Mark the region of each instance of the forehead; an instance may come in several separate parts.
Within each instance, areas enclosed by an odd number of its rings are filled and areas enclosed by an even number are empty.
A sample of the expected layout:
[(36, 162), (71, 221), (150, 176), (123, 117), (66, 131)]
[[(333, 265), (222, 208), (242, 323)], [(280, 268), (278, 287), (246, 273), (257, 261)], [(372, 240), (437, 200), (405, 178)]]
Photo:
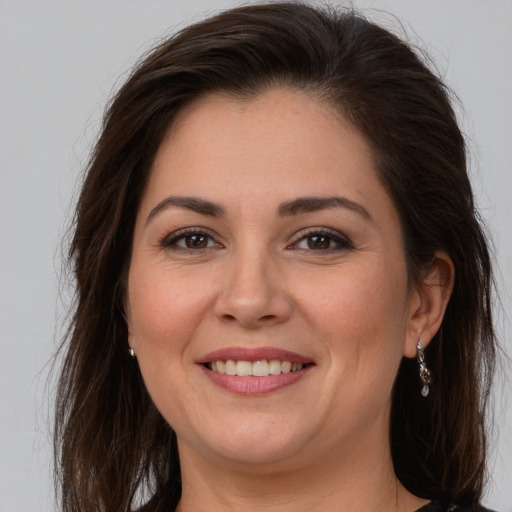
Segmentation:
[(241, 99), (223, 94), (213, 94), (202, 97), (181, 111), (169, 129), (159, 149), (152, 170), (152, 179), (161, 174), (171, 175), (175, 186), (199, 176), (204, 180), (229, 176), (234, 185), (240, 178), (250, 176), (256, 181), (268, 183), (293, 178), (294, 182), (305, 181), (312, 186), (321, 179), (334, 178), (345, 169), (358, 167), (362, 178), (372, 180), (376, 178), (374, 161), (370, 144), (349, 122), (338, 114), (327, 104), (299, 91), (275, 89), (252, 97)]
[[(303, 93), (283, 90), (271, 90), (247, 100), (241, 100), (224, 95), (205, 96), (181, 112), (166, 135), (156, 155), (137, 215), (135, 239), (139, 239), (159, 204), (175, 205), (191, 198), (214, 205), (221, 212), (222, 224), (234, 233), (246, 232), (265, 237), (274, 236), (284, 224), (282, 218), (283, 205), (310, 198), (339, 198), (360, 206), (372, 223), (373, 244), (403, 248), (401, 223), (397, 209), (377, 174), (370, 144), (351, 123), (341, 117), (328, 106)], [(346, 209), (331, 210), (330, 217), (302, 217), (304, 222), (341, 222), (345, 228), (359, 229), (363, 217), (352, 214)], [(191, 225), (204, 221), (175, 206), (159, 217), (158, 225), (165, 230), (167, 223), (180, 222)]]
[(285, 89), (271, 89), (260, 94), (243, 99), (224, 94), (210, 94), (200, 98), (179, 112), (167, 133), (157, 153), (143, 200), (142, 208), (149, 208), (171, 193), (204, 197), (219, 203), (232, 202), (245, 207), (292, 200), (299, 196), (350, 195), (353, 200), (370, 203), (388, 197), (376, 173), (372, 149), (368, 141), (351, 123), (341, 116), (328, 104), (300, 91)]

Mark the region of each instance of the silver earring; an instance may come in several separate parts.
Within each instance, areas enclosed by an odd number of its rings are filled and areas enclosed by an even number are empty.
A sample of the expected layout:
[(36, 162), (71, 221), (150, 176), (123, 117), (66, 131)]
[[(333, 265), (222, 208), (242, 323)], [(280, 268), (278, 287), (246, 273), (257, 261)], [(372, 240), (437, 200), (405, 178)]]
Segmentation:
[(129, 347), (129, 350), (128, 350), (131, 357), (134, 358), (135, 358), (135, 350), (131, 347)]
[(425, 362), (425, 358), (422, 343), (419, 339), (417, 345), (417, 359), (419, 367), (419, 373), (423, 386), (421, 390), (421, 395), (425, 398), (429, 393), (429, 385), (433, 383), (433, 373), (427, 367)]

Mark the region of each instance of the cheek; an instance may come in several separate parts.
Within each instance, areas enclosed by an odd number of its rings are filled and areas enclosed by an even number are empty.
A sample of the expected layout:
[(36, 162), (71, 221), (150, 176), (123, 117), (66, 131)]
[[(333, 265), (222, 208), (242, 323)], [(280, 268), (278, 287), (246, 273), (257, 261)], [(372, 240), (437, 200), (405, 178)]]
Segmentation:
[(194, 279), (189, 279), (184, 282), (176, 273), (172, 274), (160, 265), (153, 266), (147, 265), (139, 267), (133, 265), (129, 275), (130, 316), (132, 343), (136, 351), (138, 364), (147, 389), (158, 409), (171, 425), (173, 419), (182, 416), (186, 406), (183, 397), (188, 397), (187, 378), (188, 366), (183, 363), (190, 358), (187, 352), (198, 324), (205, 315), (205, 308), (204, 304), (207, 299), (202, 293), (197, 293), (200, 289)]
[(210, 300), (205, 292), (204, 280), (199, 276), (191, 277), (189, 273), (187, 279), (180, 279), (180, 273), (170, 273), (158, 267), (151, 269), (146, 269), (142, 272), (138, 272), (136, 267), (131, 271), (129, 281), (132, 333), (137, 350), (143, 358), (148, 352), (159, 357), (154, 351), (171, 352), (182, 352), (186, 347), (186, 343), (195, 328), (204, 316)]
[(377, 333), (404, 326), (406, 305), (407, 285), (404, 273), (392, 268), (380, 266), (373, 267), (369, 265), (355, 265), (350, 270), (343, 269), (337, 273), (327, 273), (324, 279), (318, 279), (317, 275), (309, 282), (304, 282), (301, 294), (308, 302), (308, 309), (312, 320), (316, 319), (318, 323), (326, 328), (332, 327), (333, 333), (352, 332), (355, 336), (358, 332), (362, 336), (369, 332)]
[(326, 280), (323, 292), (308, 295), (309, 320), (314, 323), (315, 330), (324, 349), (328, 365), (326, 378), (330, 384), (329, 389), (336, 390), (333, 394), (325, 397), (327, 409), (332, 411), (332, 424), (335, 429), (346, 423), (347, 416), (360, 419), (361, 424), (370, 424), (388, 410), (393, 385), (402, 356), (406, 321), (406, 280), (401, 273), (389, 268), (387, 273), (380, 268), (361, 267), (351, 272), (342, 272), (336, 279)]
[(394, 265), (353, 265), (351, 269), (345, 268), (336, 275), (332, 274), (323, 280), (315, 279), (315, 286), (306, 286), (301, 293), (307, 303), (302, 307), (307, 313), (309, 322), (313, 324), (323, 344), (332, 369), (333, 378), (350, 375), (350, 380), (357, 384), (354, 389), (361, 389), (363, 394), (368, 391), (367, 387), (387, 383), (387, 387), (391, 386), (401, 359), (405, 339), (407, 312), (407, 282), (405, 270), (395, 263)]

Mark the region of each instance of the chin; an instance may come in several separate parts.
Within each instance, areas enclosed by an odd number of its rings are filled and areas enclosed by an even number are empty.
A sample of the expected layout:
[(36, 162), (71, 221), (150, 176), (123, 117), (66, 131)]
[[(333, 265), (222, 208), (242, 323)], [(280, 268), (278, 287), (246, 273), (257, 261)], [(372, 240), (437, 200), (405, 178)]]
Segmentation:
[(303, 453), (304, 449), (311, 437), (304, 429), (300, 432), (293, 428), (288, 424), (284, 425), (274, 419), (270, 421), (258, 421), (231, 423), (229, 427), (216, 429), (217, 433), (210, 432), (202, 439), (203, 448), (210, 452), (213, 458), (224, 463), (241, 465), (245, 468), (252, 467), (261, 470), (271, 466), (274, 471), (277, 464), (281, 462), (285, 464), (287, 460), (296, 459), (297, 455)]

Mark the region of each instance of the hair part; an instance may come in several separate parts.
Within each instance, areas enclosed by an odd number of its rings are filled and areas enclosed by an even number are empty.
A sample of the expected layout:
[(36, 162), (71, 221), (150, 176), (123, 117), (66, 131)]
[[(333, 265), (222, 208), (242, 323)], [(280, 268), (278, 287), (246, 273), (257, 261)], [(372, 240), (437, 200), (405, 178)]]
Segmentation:
[(455, 264), (456, 274), (453, 292), (441, 328), (427, 349), (428, 364), (438, 379), (426, 401), (419, 396), (420, 385), (415, 360), (403, 359), (395, 384), (390, 435), (396, 475), (410, 492), (421, 497), (467, 504), (479, 500), (484, 485), (486, 456), (485, 411), (494, 368), (495, 346), (491, 307), (493, 288), (490, 255), (467, 176), (465, 144), (444, 86), (405, 42), (351, 10), (318, 9), (301, 3), (276, 3), (235, 8), (189, 27), (160, 44), (136, 68), (114, 98), (105, 115), (101, 135), (92, 154), (74, 218), (74, 234), (69, 253), (76, 283), (76, 303), (68, 335), (61, 346), (65, 358), (58, 386), (55, 435), (56, 473), (64, 511), (130, 511), (140, 495), (147, 497), (146, 511), (173, 511), (181, 495), (180, 471), (175, 434), (152, 403), (135, 362), (128, 357), (127, 328), (123, 310), (136, 214), (158, 147), (177, 113), (201, 96), (216, 92), (248, 99), (273, 86), (300, 90), (324, 101), (346, 118), (371, 142), (378, 175), (393, 199), (402, 223), (407, 263), (411, 282), (418, 282), (439, 249), (446, 251)]

